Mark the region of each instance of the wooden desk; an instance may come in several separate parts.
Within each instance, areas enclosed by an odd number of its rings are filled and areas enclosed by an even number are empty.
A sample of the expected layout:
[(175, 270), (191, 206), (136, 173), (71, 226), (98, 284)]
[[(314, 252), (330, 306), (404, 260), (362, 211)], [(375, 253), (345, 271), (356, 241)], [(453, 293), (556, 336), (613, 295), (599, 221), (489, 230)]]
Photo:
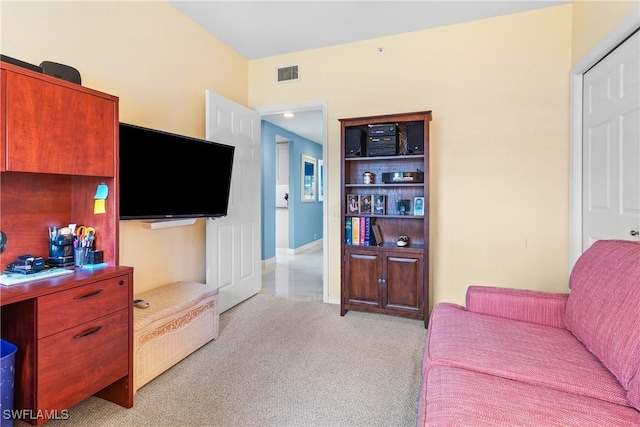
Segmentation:
[(16, 357), (14, 409), (23, 409), (27, 422), (38, 425), (94, 394), (127, 408), (133, 407), (133, 268), (121, 266), (90, 271), (78, 270), (73, 274), (8, 287), (0, 285), (1, 323), (2, 338), (18, 346)]

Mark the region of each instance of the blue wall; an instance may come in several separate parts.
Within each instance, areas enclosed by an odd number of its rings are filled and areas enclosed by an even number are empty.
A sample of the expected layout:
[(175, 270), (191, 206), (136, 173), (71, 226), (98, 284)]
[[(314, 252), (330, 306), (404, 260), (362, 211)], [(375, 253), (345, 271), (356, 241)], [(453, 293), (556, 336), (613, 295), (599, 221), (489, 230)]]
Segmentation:
[[(289, 140), (289, 249), (296, 249), (323, 237), (322, 222), (323, 211), (322, 202), (317, 202), (317, 190), (315, 202), (301, 203), (301, 158), (303, 154), (318, 159), (322, 159), (322, 146), (298, 135), (285, 130), (268, 122), (262, 121), (261, 134), (262, 174), (262, 238), (261, 259), (265, 260), (275, 257), (276, 227), (275, 186), (276, 169), (275, 171), (276, 134)], [(319, 181), (319, 174), (315, 179)]]

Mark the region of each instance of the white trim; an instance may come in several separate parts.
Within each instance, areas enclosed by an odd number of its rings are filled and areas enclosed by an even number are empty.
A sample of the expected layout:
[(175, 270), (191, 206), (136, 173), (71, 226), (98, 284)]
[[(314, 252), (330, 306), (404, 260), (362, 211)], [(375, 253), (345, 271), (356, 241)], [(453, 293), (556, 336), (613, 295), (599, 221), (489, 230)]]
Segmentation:
[(613, 30), (572, 67), (570, 74), (570, 142), (569, 175), (569, 269), (571, 269), (582, 252), (582, 128), (583, 74), (613, 50), (628, 37), (640, 28), (640, 16), (636, 10)]
[(298, 255), (313, 249), (323, 244), (323, 239), (319, 239), (294, 249), (288, 248), (276, 248), (276, 255)]
[(273, 271), (276, 267), (276, 258), (274, 255), (274, 257), (264, 260), (261, 261), (262, 265), (261, 270), (263, 275), (264, 274), (271, 271)]
[[(330, 190), (327, 185), (327, 178), (330, 167), (330, 163), (328, 158), (327, 123), (327, 100), (318, 100), (300, 103), (279, 105), (257, 108), (255, 109), (261, 116), (273, 114), (279, 114), (288, 111), (294, 112), (298, 111), (321, 110), (323, 117), (323, 134), (322, 141), (324, 166), (323, 183), (324, 192), (323, 213), (323, 234), (324, 238), (323, 253), (323, 302), (336, 304), (336, 298), (330, 298), (328, 281), (329, 277), (328, 252), (328, 225), (329, 213), (327, 200), (329, 200)], [(337, 299), (339, 305), (339, 296)]]

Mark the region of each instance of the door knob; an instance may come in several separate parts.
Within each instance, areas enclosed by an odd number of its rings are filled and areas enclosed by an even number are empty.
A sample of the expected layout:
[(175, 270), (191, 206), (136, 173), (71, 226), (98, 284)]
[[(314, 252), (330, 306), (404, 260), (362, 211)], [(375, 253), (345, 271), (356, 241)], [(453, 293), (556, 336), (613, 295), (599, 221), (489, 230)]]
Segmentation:
[(638, 236), (640, 235), (640, 231), (638, 230), (631, 230), (630, 232), (631, 236)]

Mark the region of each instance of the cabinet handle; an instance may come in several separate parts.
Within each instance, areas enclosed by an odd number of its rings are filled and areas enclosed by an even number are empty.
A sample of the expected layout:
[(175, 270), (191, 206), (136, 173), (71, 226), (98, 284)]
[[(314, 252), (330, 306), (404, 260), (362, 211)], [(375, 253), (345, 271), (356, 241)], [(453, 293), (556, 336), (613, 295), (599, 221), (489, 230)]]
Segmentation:
[(640, 235), (640, 231), (636, 230), (631, 230), (630, 235), (636, 237), (634, 236), (638, 236)]
[(97, 333), (101, 328), (102, 330), (102, 326), (99, 326), (92, 328), (76, 335), (75, 334), (74, 339), (81, 338)]
[(121, 286), (125, 284), (125, 281), (124, 280), (120, 280), (119, 283), (120, 287)]
[(101, 293), (102, 291), (102, 289), (95, 291), (91, 293), (85, 295), (79, 296), (74, 297), (74, 299), (82, 299), (92, 297)]

